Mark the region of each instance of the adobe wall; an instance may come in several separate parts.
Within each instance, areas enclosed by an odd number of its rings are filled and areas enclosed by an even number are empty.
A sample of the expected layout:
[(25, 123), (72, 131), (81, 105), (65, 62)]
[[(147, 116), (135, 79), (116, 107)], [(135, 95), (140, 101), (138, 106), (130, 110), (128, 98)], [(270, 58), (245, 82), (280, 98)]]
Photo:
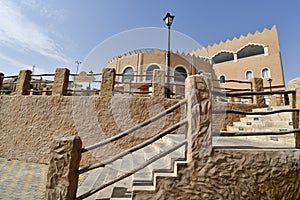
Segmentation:
[[(135, 74), (145, 75), (148, 67), (153, 64), (160, 66), (161, 70), (165, 70), (166, 66), (167, 59), (166, 55), (166, 51), (159, 50), (155, 51), (151, 50), (152, 51), (142, 51), (131, 53), (129, 53), (113, 59), (113, 60), (108, 63), (107, 68), (115, 68), (117, 74), (122, 74), (128, 66), (133, 67)], [(210, 73), (214, 76), (214, 72), (210, 61), (205, 59), (194, 56), (188, 54), (171, 52), (170, 71), (171, 81), (173, 81), (174, 72), (175, 68), (179, 66), (183, 66), (186, 70), (189, 75), (196, 74), (201, 70)], [(145, 76), (135, 77), (135, 82), (147, 82)], [(122, 77), (116, 77), (120, 82)]]
[(175, 199), (179, 200), (192, 199), (228, 199), (233, 200), (237, 199), (262, 200), (285, 199), (293, 200), (294, 199), (300, 199), (300, 150), (214, 150), (211, 156), (201, 157), (187, 165), (179, 165), (178, 177), (159, 177), (157, 180), (156, 192), (135, 192), (133, 199), (144, 200), (157, 199), (162, 200)]
[[(238, 38), (235, 37), (231, 40), (227, 39), (225, 42), (221, 41), (220, 43), (216, 44), (191, 52), (192, 54), (197, 55), (201, 54), (203, 51), (208, 52), (210, 58), (214, 56), (222, 51), (231, 52), (237, 53), (240, 49), (244, 47), (250, 43), (255, 44), (259, 44), (263, 45), (268, 49), (266, 55), (257, 55), (253, 56), (225, 62), (214, 64), (218, 76), (225, 75), (227, 80), (245, 80), (245, 76), (247, 71), (252, 71), (254, 77), (262, 77), (261, 70), (264, 68), (268, 68), (273, 81), (272, 84), (274, 90), (285, 90), (284, 74), (282, 66), (281, 56), (279, 43), (278, 38), (278, 34), (276, 26), (274, 26), (269, 30), (265, 29), (261, 32), (257, 31), (253, 34), (249, 33), (246, 36), (242, 35)], [(226, 83), (225, 86), (232, 88), (239, 88), (244, 89), (250, 87), (247, 84), (239, 85), (232, 83)], [(267, 79), (269, 78), (265, 78), (263, 83), (265, 87), (269, 86)]]
[[(83, 139), (83, 146), (90, 145), (121, 132), (161, 112), (177, 102), (176, 100), (153, 98), (137, 98), (121, 96), (115, 96), (111, 99), (98, 96), (80, 97), (56, 96), (0, 96), (0, 128), (1, 132), (0, 137), (1, 142), (0, 149), (0, 157), (39, 163), (48, 163), (49, 159), (50, 145), (54, 139), (78, 134)], [(136, 144), (141, 142), (167, 127), (179, 121), (185, 108), (183, 108), (163, 118), (160, 121), (135, 132), (133, 136), (127, 137), (122, 140), (118, 143), (108, 145), (106, 149), (100, 149), (92, 151), (91, 154), (83, 154), (82, 164), (86, 164), (89, 162), (94, 162), (95, 157), (99, 159), (103, 159)]]
[(134, 191), (133, 199), (144, 200), (156, 199), (163, 200), (174, 199), (178, 200), (193, 199), (247, 199), (251, 200), (296, 199), (300, 198), (300, 149), (280, 149), (275, 147), (272, 149), (262, 149), (245, 146), (241, 147), (237, 144), (235, 148), (229, 147), (213, 147), (212, 141), (211, 124), (211, 96), (206, 78), (202, 76), (193, 76), (187, 78), (186, 85), (188, 130), (187, 145), (187, 162), (178, 164), (176, 177), (157, 177), (155, 191)]

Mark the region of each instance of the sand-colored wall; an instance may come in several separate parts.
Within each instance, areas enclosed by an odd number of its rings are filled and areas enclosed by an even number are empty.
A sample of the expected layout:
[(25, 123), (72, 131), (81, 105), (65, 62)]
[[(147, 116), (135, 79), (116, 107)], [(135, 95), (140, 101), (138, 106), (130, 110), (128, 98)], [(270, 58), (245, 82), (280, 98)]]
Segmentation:
[(291, 200), (300, 199), (300, 150), (278, 150), (274, 151), (268, 150), (214, 150), (211, 156), (201, 157), (188, 164), (178, 166), (178, 177), (159, 177), (157, 180), (156, 192), (135, 192), (134, 199), (143, 200), (157, 199), (162, 200), (177, 199), (175, 200), (196, 199), (224, 199), (229, 200), (241, 199), (262, 200), (285, 199)]
[[(82, 97), (54, 96), (2, 96), (0, 99), (0, 138), (1, 142), (0, 149), (0, 157), (23, 160), (38, 163), (49, 163), (49, 157), (50, 145), (54, 139), (78, 134), (82, 138), (84, 147), (90, 145), (121, 132), (163, 111), (178, 101), (173, 100), (154, 98), (139, 98), (119, 96), (115, 96), (111, 98), (106, 98), (98, 96)], [(110, 144), (105, 148), (99, 149), (83, 155), (83, 164), (94, 161), (95, 157), (99, 160), (103, 159), (141, 142), (169, 126), (179, 121), (184, 113), (184, 107), (154, 123), (138, 131), (134, 132), (133, 136), (127, 137), (115, 144)]]
[[(280, 48), (278, 38), (278, 34), (276, 26), (274, 26), (270, 29), (265, 29), (261, 32), (257, 31), (252, 34), (250, 33), (245, 36), (243, 35), (238, 38), (235, 37), (231, 40), (222, 41), (218, 44), (210, 45), (207, 47), (191, 52), (191, 54), (196, 55), (201, 55), (203, 51), (207, 52), (207, 53), (211, 59), (213, 57), (222, 51), (236, 53), (244, 47), (250, 44), (255, 44), (262, 45), (268, 51), (264, 53), (266, 54), (257, 55), (230, 61), (214, 64), (216, 70), (217, 76), (225, 75), (227, 80), (246, 80), (246, 71), (253, 71), (253, 77), (262, 77), (262, 69), (266, 68), (269, 69), (272, 80), (273, 78), (272, 86), (274, 90), (284, 90), (285, 88), (284, 76), (281, 58)], [(222, 84), (226, 87), (233, 88), (240, 88), (242, 89), (249, 88), (249, 85), (245, 84), (226, 83), (227, 84)], [(264, 78), (264, 87), (269, 87), (269, 82), (266, 80), (269, 78)]]
[[(127, 67), (133, 67), (135, 74), (145, 75), (148, 67), (153, 64), (158, 66), (167, 73), (166, 67), (167, 59), (166, 55), (166, 51), (162, 51), (158, 50), (156, 51), (150, 50), (152, 51), (141, 51), (120, 56), (112, 60), (107, 66), (109, 68), (115, 68), (117, 74), (122, 74)], [(199, 71), (203, 71), (214, 75), (214, 73), (210, 60), (203, 59), (195, 56), (192, 56), (188, 54), (171, 52), (170, 67), (170, 71), (171, 81), (173, 81), (174, 72), (176, 68), (180, 66), (184, 67), (189, 75), (195, 74), (199, 72)], [(134, 82), (145, 82), (147, 78), (143, 77), (136, 77)], [(121, 77), (117, 77), (117, 81), (121, 81)]]

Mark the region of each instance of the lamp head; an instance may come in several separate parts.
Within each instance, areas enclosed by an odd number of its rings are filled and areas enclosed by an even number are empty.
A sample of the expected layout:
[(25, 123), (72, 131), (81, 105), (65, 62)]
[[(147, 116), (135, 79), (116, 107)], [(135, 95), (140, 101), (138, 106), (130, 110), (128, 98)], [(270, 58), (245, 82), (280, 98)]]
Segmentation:
[(175, 16), (174, 16), (169, 13), (167, 13), (165, 17), (162, 19), (166, 22), (165, 23), (168, 27), (172, 25), (173, 20)]

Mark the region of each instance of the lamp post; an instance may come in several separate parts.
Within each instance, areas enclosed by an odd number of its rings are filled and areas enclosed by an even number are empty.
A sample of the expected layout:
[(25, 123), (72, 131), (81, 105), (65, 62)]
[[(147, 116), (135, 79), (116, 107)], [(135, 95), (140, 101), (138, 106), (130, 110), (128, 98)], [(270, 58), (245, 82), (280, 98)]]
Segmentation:
[(74, 62), (77, 64), (76, 71), (76, 76), (78, 74), (78, 70), (79, 66), (82, 62), (77, 60)]
[(267, 81), (269, 82), (270, 88), (270, 92), (272, 92), (272, 78), (269, 78)]
[[(91, 90), (91, 82), (89, 82), (89, 90)], [(92, 70), (88, 73), (91, 75), (93, 75), (93, 71)]]
[(166, 92), (166, 98), (170, 98), (170, 32), (172, 23), (175, 16), (173, 16), (169, 13), (167, 13), (165, 17), (163, 19), (168, 28), (168, 43), (167, 60), (167, 75)]

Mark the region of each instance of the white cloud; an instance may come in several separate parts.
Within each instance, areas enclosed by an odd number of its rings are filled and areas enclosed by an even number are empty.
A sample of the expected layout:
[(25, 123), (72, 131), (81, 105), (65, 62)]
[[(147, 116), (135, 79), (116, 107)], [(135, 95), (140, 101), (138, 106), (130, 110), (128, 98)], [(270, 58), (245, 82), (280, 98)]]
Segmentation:
[(26, 69), (30, 66), (28, 65), (27, 65), (18, 61), (15, 60), (1, 53), (0, 54), (0, 58), (1, 60), (6, 62), (10, 65), (21, 67), (25, 69)]
[(44, 56), (64, 63), (69, 63), (71, 60), (61, 53), (60, 49), (61, 49), (60, 45), (55, 42), (49, 35), (43, 31), (43, 28), (27, 18), (21, 11), (20, 7), (13, 3), (9, 1), (0, 1), (0, 45), (6, 45), (8, 44), (13, 46), (17, 49), (21, 48)]
[(22, 4), (33, 11), (39, 13), (39, 15), (43, 16), (44, 17), (56, 20), (63, 20), (64, 18), (65, 10), (61, 8), (60, 9), (56, 9), (52, 7), (49, 6), (51, 5), (45, 5), (47, 4), (43, 1), (31, 0), (21, 0), (21, 4)]

